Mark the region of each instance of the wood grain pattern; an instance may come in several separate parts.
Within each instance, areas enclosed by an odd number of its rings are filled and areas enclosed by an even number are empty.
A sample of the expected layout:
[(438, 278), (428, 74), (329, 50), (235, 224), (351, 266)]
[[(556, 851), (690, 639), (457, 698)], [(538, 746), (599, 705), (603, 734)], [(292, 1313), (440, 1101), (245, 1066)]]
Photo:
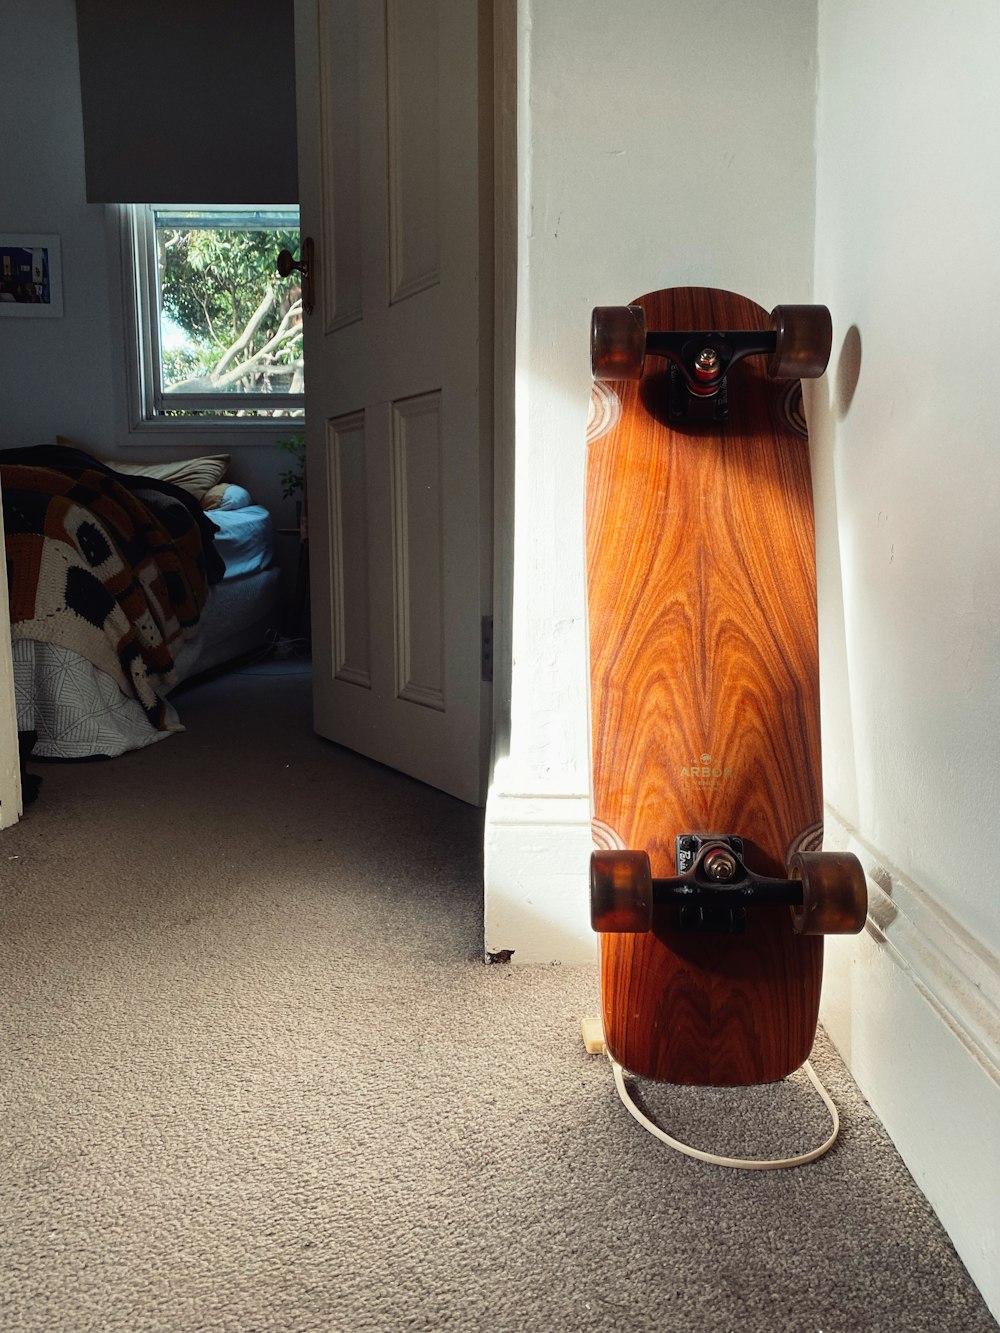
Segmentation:
[[(615, 426), (588, 445), (587, 530), (594, 818), (621, 846), (649, 851), (654, 877), (674, 874), (674, 837), (683, 832), (726, 832), (746, 838), (748, 864), (762, 873), (783, 875), (789, 844), (822, 817), (813, 511), (807, 442), (792, 430), (780, 405), (789, 382), (768, 380), (762, 358), (750, 358), (730, 372), (730, 420), (722, 426), (673, 429), (666, 424), (664, 361), (649, 359), (643, 381), (617, 384), (622, 412)], [(633, 1073), (668, 1082), (737, 1085), (783, 1078), (806, 1059), (815, 1035), (822, 967), (822, 938), (794, 936), (786, 908), (752, 910), (745, 935), (693, 935), (676, 930), (673, 907), (657, 908), (651, 934), (601, 936), (601, 971), (605, 1034), (611, 1054)], [(640, 297), (649, 329), (752, 329), (766, 326), (767, 313), (741, 296), (709, 289), (681, 288)]]

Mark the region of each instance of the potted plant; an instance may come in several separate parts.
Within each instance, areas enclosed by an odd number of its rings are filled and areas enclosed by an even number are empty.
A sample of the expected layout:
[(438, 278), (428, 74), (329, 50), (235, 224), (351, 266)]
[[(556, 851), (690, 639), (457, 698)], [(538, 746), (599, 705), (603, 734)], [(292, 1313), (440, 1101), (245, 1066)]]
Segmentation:
[(301, 505), (301, 495), (304, 489), (305, 459), (305, 434), (297, 434), (278, 441), (278, 447), (291, 456), (291, 466), (280, 474), (283, 498), (287, 499), (298, 495)]

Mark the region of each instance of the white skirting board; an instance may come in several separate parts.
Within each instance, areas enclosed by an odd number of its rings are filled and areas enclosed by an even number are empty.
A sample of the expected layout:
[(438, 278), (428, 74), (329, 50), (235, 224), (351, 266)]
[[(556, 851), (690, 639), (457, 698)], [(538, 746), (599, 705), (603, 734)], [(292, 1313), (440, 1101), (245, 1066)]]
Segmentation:
[(858, 854), (869, 880), (869, 924), (860, 936), (827, 939), (821, 1020), (869, 1102), (885, 1126), (912, 1175), (933, 1206), (994, 1316), (1000, 1317), (1000, 960), (971, 936), (922, 889), (892, 868), (827, 808), (824, 847)]
[(495, 777), (487, 802), (485, 834), (485, 945), (487, 952), (513, 951), (510, 961), (515, 964), (584, 964), (596, 961), (598, 943), (589, 922), (589, 860), (592, 849), (590, 802), (588, 794), (537, 794), (502, 790)]

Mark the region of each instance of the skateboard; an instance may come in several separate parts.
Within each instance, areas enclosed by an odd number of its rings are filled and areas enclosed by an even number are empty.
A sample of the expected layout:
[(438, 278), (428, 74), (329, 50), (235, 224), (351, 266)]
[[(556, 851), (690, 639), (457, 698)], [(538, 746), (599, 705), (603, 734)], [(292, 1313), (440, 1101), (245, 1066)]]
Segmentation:
[(735, 293), (688, 286), (645, 294), (628, 306), (596, 308), (591, 331), (594, 394), (588, 439), (586, 527), (594, 845), (590, 871), (591, 921), (599, 937), (603, 1035), (608, 1054), (628, 1072), (665, 1083), (738, 1087), (782, 1079), (805, 1062), (815, 1039), (826, 933), (858, 933), (866, 920), (867, 890), (861, 865), (852, 855), (823, 851), (814, 521), (809, 457), (799, 380), (823, 374), (831, 349), (831, 320), (824, 306), (780, 306), (770, 313)]

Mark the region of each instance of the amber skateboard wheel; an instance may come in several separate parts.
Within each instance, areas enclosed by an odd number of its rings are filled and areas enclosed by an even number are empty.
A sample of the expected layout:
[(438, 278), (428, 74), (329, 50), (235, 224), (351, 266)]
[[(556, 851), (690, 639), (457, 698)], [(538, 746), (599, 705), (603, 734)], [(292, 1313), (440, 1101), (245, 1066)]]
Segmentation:
[(642, 306), (597, 307), (593, 310), (591, 328), (591, 352), (592, 372), (594, 380), (637, 380), (642, 377), (646, 344), (646, 319)]
[(789, 878), (802, 881), (803, 904), (792, 908), (793, 926), (796, 933), (810, 935), (843, 934), (857, 934), (863, 929), (867, 916), (867, 886), (863, 869), (857, 857), (849, 853), (829, 852), (797, 852), (790, 858), (788, 869)]
[(652, 927), (653, 895), (650, 861), (646, 851), (625, 851), (594, 852), (591, 857), (591, 923), (597, 933), (647, 933)]
[(768, 374), (775, 378), (817, 378), (825, 372), (829, 360), (832, 343), (832, 321), (829, 309), (822, 305), (783, 305), (775, 307), (770, 316), (770, 327), (776, 334), (775, 352), (768, 358)]

